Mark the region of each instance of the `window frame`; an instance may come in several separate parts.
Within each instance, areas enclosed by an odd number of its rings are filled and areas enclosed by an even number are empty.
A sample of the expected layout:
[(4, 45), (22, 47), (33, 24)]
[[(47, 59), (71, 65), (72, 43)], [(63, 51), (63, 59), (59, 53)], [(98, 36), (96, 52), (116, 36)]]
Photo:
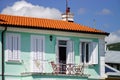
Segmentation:
[[(30, 59), (31, 65), (31, 72), (43, 72), (44, 74), (45, 70), (45, 67), (44, 69), (45, 64), (44, 60), (45, 62), (45, 36), (37, 35), (31, 35), (31, 42), (30, 40), (31, 47), (31, 61)], [(33, 51), (32, 50), (34, 50), (34, 46), (33, 48), (34, 44), (33, 43), (35, 42), (34, 39), (38, 40), (38, 39), (42, 40), (42, 55), (41, 53), (42, 57), (42, 61), (43, 59), (42, 65), (41, 65), (43, 70), (38, 71), (40, 70), (34, 70), (33, 65), (34, 64), (33, 61), (35, 52)], [(38, 60), (40, 59), (36, 59), (34, 60)]]
[[(90, 49), (92, 49), (89, 47), (91, 45), (92, 42), (82, 41), (80, 42), (80, 49), (79, 50), (80, 50), (80, 63), (82, 63), (83, 64), (84, 63), (84, 64), (89, 64), (90, 63), (90, 54), (91, 54), (91, 50)], [(86, 50), (86, 48), (88, 43), (88, 59), (86, 59), (87, 56), (86, 56), (87, 54), (85, 50)], [(84, 52), (82, 52), (83, 50), (82, 50), (82, 43), (84, 43)], [(82, 53), (85, 54), (83, 59)], [(87, 60), (89, 60), (87, 61)], [(83, 60), (84, 59), (84, 60)]]
[[(7, 62), (21, 62), (21, 37), (20, 34), (17, 33), (6, 33), (6, 50), (5, 50), (5, 53), (8, 53), (6, 54), (6, 60)], [(15, 43), (16, 41), (15, 39), (17, 37), (17, 45)], [(15, 50), (15, 46), (17, 46), (17, 50)], [(11, 45), (13, 47), (10, 49)], [(12, 40), (10, 41), (10, 39)], [(9, 44), (11, 42), (11, 44)], [(15, 51), (15, 52), (12, 51)], [(11, 50), (11, 49), (13, 49)], [(16, 57), (17, 56), (17, 58)], [(12, 39), (11, 39), (12, 38)], [(11, 41), (12, 41), (12, 42)], [(13, 42), (13, 43), (12, 42)], [(16, 52), (16, 53), (15, 52)]]
[(98, 64), (98, 60), (99, 56), (98, 53), (99, 55), (99, 48), (98, 50), (99, 46), (98, 42), (95, 42), (91, 39), (80, 39), (79, 48), (80, 60), (80, 64), (81, 62), (83, 64), (82, 60), (81, 59), (82, 59), (81, 56), (82, 58), (81, 52), (82, 54), (81, 49), (81, 44), (82, 42), (89, 43), (89, 47), (90, 45), (89, 50), (89, 60), (86, 64), (86, 61), (84, 64), (87, 65), (93, 65)]
[[(68, 64), (72, 63), (73, 65), (75, 63), (75, 59), (74, 46), (74, 41), (70, 39), (72, 38), (66, 37), (56, 37), (56, 43), (55, 47), (56, 59), (56, 63), (59, 64), (59, 54), (58, 50), (59, 52), (58, 48), (59, 46), (66, 47), (67, 48), (66, 57), (66, 63)], [(59, 45), (59, 41), (66, 41), (66, 45)], [(71, 62), (69, 61), (68, 56), (71, 56), (72, 58)], [(72, 52), (72, 53), (69, 52), (73, 51)], [(69, 45), (68, 46), (68, 44), (69, 44)], [(70, 50), (70, 48), (71, 48), (71, 49)]]

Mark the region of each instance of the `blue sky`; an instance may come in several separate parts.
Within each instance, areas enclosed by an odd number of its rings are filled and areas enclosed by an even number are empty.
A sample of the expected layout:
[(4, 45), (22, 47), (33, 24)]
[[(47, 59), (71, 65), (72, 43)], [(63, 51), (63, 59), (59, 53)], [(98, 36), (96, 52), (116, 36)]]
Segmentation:
[[(85, 25), (92, 27), (94, 27), (101, 30), (108, 32), (112, 34), (111, 36), (113, 36), (115, 37), (115, 40), (112, 41), (120, 40), (120, 0), (67, 0), (69, 1), (68, 4), (71, 9), (71, 11), (74, 15), (74, 21), (77, 23)], [(43, 9), (50, 10), (51, 10), (52, 14), (51, 12), (52, 15), (49, 14), (49, 16), (51, 16), (57, 19), (59, 15), (56, 14), (64, 13), (65, 12), (66, 4), (66, 0), (0, 0), (0, 12), (3, 13), (11, 14), (15, 13), (19, 15), (20, 15), (21, 11), (22, 11), (27, 15), (33, 14), (33, 15), (37, 15), (40, 14), (36, 11), (38, 8), (38, 12), (43, 6)], [(15, 11), (16, 10), (15, 7), (17, 6), (14, 6), (16, 2), (19, 2), (19, 4), (24, 4), (20, 1), (24, 1), (27, 3), (24, 5), (28, 4), (32, 4), (27, 6), (27, 8), (24, 8), (25, 6), (23, 6), (21, 10)], [(31, 9), (31, 13), (28, 14), (24, 12), (30, 11)], [(94, 21), (95, 19), (96, 26), (94, 26)], [(28, 8), (29, 7), (31, 7), (32, 6), (37, 8)], [(10, 10), (13, 9), (13, 6), (15, 10)], [(48, 15), (47, 14), (47, 13), (43, 13), (44, 14)], [(42, 15), (42, 11), (40, 12)], [(117, 37), (119, 38), (116, 39), (116, 37)], [(34, 14), (35, 12), (37, 14)], [(55, 10), (52, 9), (54, 8)], [(44, 11), (47, 12), (49, 11)], [(34, 13), (32, 13), (33, 11)], [(33, 9), (35, 10), (32, 10)], [(11, 12), (12, 11), (14, 12)]]

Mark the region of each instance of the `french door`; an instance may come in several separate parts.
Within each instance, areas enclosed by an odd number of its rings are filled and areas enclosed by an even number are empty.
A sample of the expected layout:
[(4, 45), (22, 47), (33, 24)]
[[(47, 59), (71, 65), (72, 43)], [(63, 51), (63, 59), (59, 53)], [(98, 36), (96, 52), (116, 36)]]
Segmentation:
[(62, 74), (66, 73), (66, 66), (67, 68), (66, 64), (74, 64), (74, 52), (73, 48), (74, 50), (73, 41), (69, 40), (57, 40), (56, 45), (56, 52), (57, 50), (56, 54), (57, 52), (56, 58), (58, 59), (56, 59), (58, 64), (64, 64), (60, 66), (62, 67), (61, 68), (60, 73), (64, 73)]

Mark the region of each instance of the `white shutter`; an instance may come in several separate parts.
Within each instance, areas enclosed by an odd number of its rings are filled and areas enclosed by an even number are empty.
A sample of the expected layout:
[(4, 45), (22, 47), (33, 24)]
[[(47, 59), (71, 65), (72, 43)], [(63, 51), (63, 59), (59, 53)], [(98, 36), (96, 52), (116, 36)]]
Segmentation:
[(38, 47), (37, 45), (38, 45), (37, 37), (33, 37), (33, 44), (32, 42), (33, 46), (33, 71), (35, 72), (39, 72), (40, 66), (39, 68), (40, 64), (40, 63), (38, 59), (39, 55), (38, 57), (38, 49), (37, 51)]
[(32, 42), (33, 46), (32, 45), (33, 51), (33, 60), (36, 60), (36, 40), (34, 36), (32, 41), (34, 42)]
[(44, 67), (43, 64), (44, 64), (43, 53), (43, 39), (38, 39), (38, 53), (39, 59), (38, 57), (40, 64), (40, 71), (42, 72)]
[(92, 42), (92, 46), (91, 51), (92, 49), (91, 53), (90, 57), (92, 57), (90, 59), (92, 60), (90, 60), (92, 64), (98, 64), (98, 43), (96, 42)]
[(12, 43), (13, 47), (13, 59), (15, 60), (19, 60), (19, 55), (18, 51), (19, 49), (18, 48), (19, 44), (18, 43), (19, 41), (17, 40), (19, 40), (17, 35), (14, 35), (13, 38), (13, 45)]
[(36, 52), (35, 54), (36, 50), (36, 43), (35, 45), (36, 40), (34, 36), (32, 36), (31, 39), (31, 46), (32, 58), (32, 70), (33, 72), (36, 71), (35, 61), (36, 57)]
[(18, 55), (18, 56), (19, 61), (21, 57), (20, 53), (21, 47), (20, 49), (21, 45), (20, 42), (21, 44), (20, 39), (20, 35), (18, 35), (18, 51), (17, 49)]
[(12, 36), (8, 35), (7, 39), (8, 45), (8, 60), (12, 60)]
[(37, 59), (36, 56), (36, 39), (33, 35), (32, 40), (32, 54), (33, 60), (32, 58), (33, 66), (33, 71), (37, 71), (36, 62), (35, 60)]
[(33, 55), (35, 51), (35, 44), (34, 40), (35, 40), (33, 36), (31, 38), (31, 55), (32, 53), (31, 57), (32, 55), (32, 60), (36, 59), (34, 57), (36, 56)]
[(6, 42), (7, 54), (7, 60), (12, 60), (12, 51), (11, 53), (12, 47), (12, 38), (10, 38), (10, 35), (6, 34)]
[(17, 52), (17, 43), (16, 36), (13, 36), (13, 41), (12, 39), (13, 45), (12, 43), (13, 47), (13, 58), (15, 61), (17, 54), (16, 56)]
[(67, 63), (74, 63), (74, 52), (73, 47), (74, 49), (73, 45), (74, 47), (73, 42), (74, 41), (68, 41), (67, 44)]
[(72, 63), (75, 63), (75, 59), (74, 48), (74, 42), (72, 40)]
[(80, 61), (80, 65), (82, 62), (82, 52), (81, 41), (79, 44), (79, 49)]

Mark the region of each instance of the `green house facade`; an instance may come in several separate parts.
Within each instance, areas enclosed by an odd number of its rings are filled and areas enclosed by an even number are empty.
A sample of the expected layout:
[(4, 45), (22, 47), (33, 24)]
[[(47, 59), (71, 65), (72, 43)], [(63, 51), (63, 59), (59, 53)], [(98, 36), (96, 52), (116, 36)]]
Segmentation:
[[(1, 33), (0, 40), (0, 80), (96, 80), (105, 79), (106, 76), (104, 70), (104, 63), (105, 63), (104, 59), (104, 54), (105, 50), (104, 49), (105, 43), (104, 38), (109, 34), (86, 26), (82, 26), (73, 22), (69, 22), (58, 20), (54, 20), (35, 18), (23, 17), (19, 16), (15, 16), (0, 14), (0, 35)], [(78, 68), (82, 70), (77, 69), (78, 65), (82, 68)], [(54, 65), (50, 64), (54, 61)], [(55, 66), (53, 65), (57, 66), (59, 67), (53, 67)], [(55, 69), (57, 68), (58, 70)]]

